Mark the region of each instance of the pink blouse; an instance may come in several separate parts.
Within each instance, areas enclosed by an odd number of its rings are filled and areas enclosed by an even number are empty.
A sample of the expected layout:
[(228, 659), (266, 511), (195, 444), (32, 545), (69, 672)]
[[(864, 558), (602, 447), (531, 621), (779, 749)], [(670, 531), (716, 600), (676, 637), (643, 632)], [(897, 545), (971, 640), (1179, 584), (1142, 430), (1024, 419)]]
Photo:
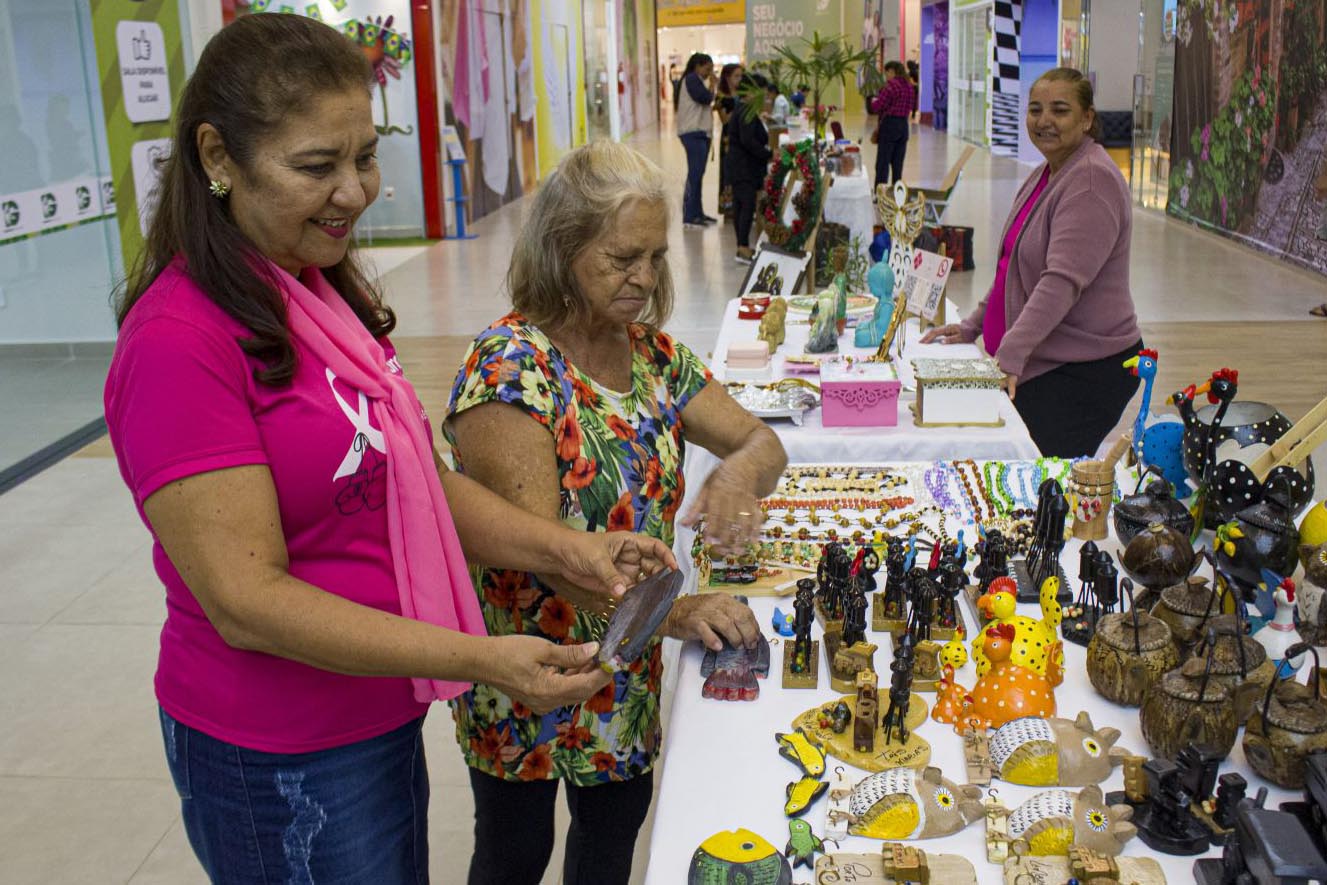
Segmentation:
[(982, 332), (984, 346), (990, 355), (994, 357), (1007, 330), (1005, 312), (1005, 288), (1007, 274), (1013, 251), (1024, 223), (1048, 183), (1049, 171), (1047, 167), (1043, 172), (1035, 188), (1018, 212), (1003, 241), (994, 280), (983, 319)]

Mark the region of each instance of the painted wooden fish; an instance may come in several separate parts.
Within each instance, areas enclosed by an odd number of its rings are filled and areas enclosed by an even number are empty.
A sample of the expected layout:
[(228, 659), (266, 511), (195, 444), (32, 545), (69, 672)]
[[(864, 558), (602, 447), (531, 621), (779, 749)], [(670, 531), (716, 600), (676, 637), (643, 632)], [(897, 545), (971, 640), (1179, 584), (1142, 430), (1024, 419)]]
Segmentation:
[(817, 778), (823, 775), (825, 768), (825, 753), (820, 747), (811, 741), (803, 730), (799, 729), (790, 733), (776, 733), (775, 737), (779, 744), (780, 755), (797, 765), (805, 775)]
[(687, 885), (725, 885), (736, 882), (765, 883), (772, 885), (792, 885), (792, 872), (787, 862), (774, 846), (760, 836), (745, 828), (732, 831), (719, 832), (706, 839), (693, 854), (688, 872)]
[(788, 784), (786, 790), (787, 799), (784, 808), (785, 815), (789, 817), (798, 817), (805, 813), (809, 808), (828, 788), (828, 782), (823, 781), (816, 777), (807, 775), (795, 782)]
[(823, 851), (823, 843), (820, 837), (816, 836), (809, 822), (795, 818), (789, 821), (789, 831), (790, 837), (785, 849), (784, 853), (794, 870), (798, 865), (813, 868), (815, 854)]

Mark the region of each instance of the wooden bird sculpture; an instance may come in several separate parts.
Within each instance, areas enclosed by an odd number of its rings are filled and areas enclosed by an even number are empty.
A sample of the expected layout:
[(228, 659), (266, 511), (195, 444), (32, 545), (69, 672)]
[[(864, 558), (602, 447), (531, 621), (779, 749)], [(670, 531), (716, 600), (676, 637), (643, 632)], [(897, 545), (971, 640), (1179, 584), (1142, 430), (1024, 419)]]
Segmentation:
[(1133, 425), (1131, 445), (1134, 457), (1141, 467), (1155, 466), (1174, 487), (1176, 498), (1186, 498), (1191, 492), (1183, 462), (1183, 445), (1184, 423), (1176, 416), (1155, 414), (1150, 410), (1158, 364), (1158, 352), (1145, 347), (1135, 356), (1124, 362), (1123, 366), (1143, 381), (1143, 398)]

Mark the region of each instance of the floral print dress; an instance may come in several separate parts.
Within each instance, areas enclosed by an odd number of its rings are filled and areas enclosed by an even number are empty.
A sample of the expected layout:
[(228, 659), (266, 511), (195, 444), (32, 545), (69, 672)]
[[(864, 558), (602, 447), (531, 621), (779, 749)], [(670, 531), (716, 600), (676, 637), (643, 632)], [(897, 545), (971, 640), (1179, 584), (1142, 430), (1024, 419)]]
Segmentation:
[[(634, 531), (673, 544), (675, 516), (684, 496), (682, 410), (711, 377), (695, 354), (660, 331), (637, 323), (629, 327), (632, 350), (632, 389), (624, 392), (609, 391), (576, 369), (540, 330), (515, 311), (495, 323), (472, 343), (452, 389), (449, 416), (483, 403), (502, 402), (517, 406), (549, 430), (556, 453), (560, 482), (560, 518), (568, 527), (585, 531)], [(660, 745), (659, 696), (662, 674), (661, 641), (655, 638), (638, 661), (588, 701), (540, 717), (492, 686), (479, 684), (452, 702), (459, 743), (468, 766), (508, 780), (564, 779), (580, 787), (625, 779), (649, 771)], [(577, 609), (530, 573), (480, 567), (475, 579), (487, 628), (492, 635), (529, 634), (564, 644), (598, 640), (607, 624), (602, 617)], [(449, 422), (442, 429), (454, 445)], [(464, 473), (464, 464), (457, 452), (457, 469)]]

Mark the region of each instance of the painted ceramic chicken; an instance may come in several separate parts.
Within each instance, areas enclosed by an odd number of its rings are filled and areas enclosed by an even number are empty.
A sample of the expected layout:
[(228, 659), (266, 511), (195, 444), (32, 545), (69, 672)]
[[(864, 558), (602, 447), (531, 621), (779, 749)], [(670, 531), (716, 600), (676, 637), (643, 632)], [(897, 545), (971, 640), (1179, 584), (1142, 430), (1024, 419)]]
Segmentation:
[[(1040, 594), (1041, 621), (1016, 613), (1016, 596), (1000, 578), (992, 584), (991, 589), (977, 600), (978, 608), (992, 621), (977, 634), (972, 643), (972, 655), (979, 679), (989, 671), (990, 663), (984, 651), (986, 636), (997, 625), (1008, 625), (1015, 629), (1017, 635), (1009, 658), (1013, 663), (1049, 676), (1052, 671), (1063, 674), (1063, 648), (1057, 632), (1062, 619), (1062, 610), (1057, 598), (1060, 587), (1058, 578), (1052, 577), (1043, 582)], [(1057, 685), (1060, 680), (1057, 676), (1053, 683)]]
[(940, 696), (932, 713), (933, 718), (954, 725), (960, 735), (972, 727), (997, 728), (1012, 720), (1025, 716), (1048, 717), (1055, 715), (1056, 707), (1053, 688), (1062, 681), (1063, 673), (1053, 662), (1047, 676), (1012, 662), (1010, 658), (1016, 644), (1016, 628), (1010, 623), (990, 624), (984, 632), (983, 654), (990, 663), (987, 673), (979, 679), (969, 693), (951, 681), (952, 670), (946, 670), (946, 679), (942, 681)]

